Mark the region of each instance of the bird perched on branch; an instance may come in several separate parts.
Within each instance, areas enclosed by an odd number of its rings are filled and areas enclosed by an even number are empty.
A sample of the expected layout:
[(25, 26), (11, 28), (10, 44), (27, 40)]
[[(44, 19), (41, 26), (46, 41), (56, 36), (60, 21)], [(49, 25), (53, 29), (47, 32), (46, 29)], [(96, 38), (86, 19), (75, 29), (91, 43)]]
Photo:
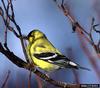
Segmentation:
[(45, 71), (53, 71), (58, 69), (67, 68), (71, 68), (80, 69), (89, 70), (88, 68), (82, 67), (79, 65), (70, 60), (70, 59), (62, 54), (59, 50), (55, 48), (52, 44), (47, 38), (45, 35), (45, 34), (38, 30), (35, 30), (31, 31), (28, 35), (28, 41), (27, 52), (30, 60), (39, 68)]

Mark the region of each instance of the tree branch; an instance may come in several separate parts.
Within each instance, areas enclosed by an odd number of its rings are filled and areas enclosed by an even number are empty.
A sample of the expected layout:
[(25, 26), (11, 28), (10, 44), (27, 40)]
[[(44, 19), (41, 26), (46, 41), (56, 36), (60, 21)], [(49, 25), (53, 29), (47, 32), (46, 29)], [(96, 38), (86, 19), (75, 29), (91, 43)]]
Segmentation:
[[(22, 68), (26, 69), (30, 71), (30, 70), (38, 76), (45, 80), (46, 81), (52, 84), (53, 85), (64, 88), (74, 88), (78, 87), (76, 88), (79, 88), (80, 85), (74, 84), (68, 84), (63, 82), (57, 81), (54, 80), (49, 77), (45, 74), (42, 73), (35, 68), (36, 67), (32, 65), (34, 64), (30, 64), (24, 61), (20, 58), (18, 57), (12, 52), (5, 49), (4, 48), (0, 42), (0, 52), (8, 58), (6, 59), (8, 59), (14, 64), (21, 68)], [(76, 86), (76, 87), (75, 87), (75, 86)]]
[[(18, 24), (16, 23), (16, 20), (15, 20), (14, 10), (13, 10), (13, 4), (12, 4), (12, 0), (8, 0), (8, 5), (7, 5), (7, 9), (5, 3), (4, 3), (4, 0), (1, 0), (2, 2), (5, 12), (7, 16), (10, 20), (15, 26), (18, 32), (19, 32), (19, 35), (17, 33), (14, 29), (13, 27), (10, 27), (8, 26), (8, 23), (5, 22), (4, 17), (3, 18), (6, 27), (8, 27), (9, 30), (12, 30), (13, 32), (20, 40), (21, 41), (22, 48), (24, 55), (27, 62), (31, 62), (31, 61), (29, 61), (28, 56), (27, 56), (27, 53), (26, 53), (25, 46), (24, 46), (24, 42), (22, 37), (21, 29)], [(10, 15), (8, 10), (11, 9), (11, 15)], [(9, 28), (12, 28), (12, 29), (9, 29)], [(21, 36), (19, 37), (19, 36)]]
[[(76, 32), (74, 31), (79, 32), (84, 35), (84, 37), (92, 46), (98, 55), (99, 52), (100, 54), (100, 47), (98, 47), (98, 44), (95, 44), (92, 37), (92, 30), (96, 31), (95, 32), (100, 34), (100, 31), (95, 29), (97, 28), (95, 27), (99, 26), (99, 24), (95, 24), (94, 26), (94, 22), (95, 20), (93, 17), (91, 25), (90, 33), (87, 32), (75, 19), (70, 13), (68, 9), (68, 7), (67, 9), (64, 5), (64, 0), (62, 0), (62, 1), (61, 5), (59, 5), (57, 4), (57, 0), (54, 0), (55, 3), (56, 1), (57, 6), (61, 9), (65, 16), (68, 17), (68, 18), (70, 21), (72, 25), (73, 31)], [(85, 36), (85, 34), (86, 34), (86, 35)]]
[(6, 78), (4, 82), (1, 87), (1, 88), (5, 88), (6, 85), (11, 72), (9, 70)]
[[(31, 64), (28, 58), (25, 48), (23, 40), (23, 38), (25, 38), (27, 37), (23, 37), (22, 32), (21, 34), (21, 29), (17, 23), (15, 19), (15, 16), (13, 7), (12, 0), (8, 0), (7, 8), (4, 2), (4, 0), (1, 0), (4, 8), (4, 12), (3, 10), (0, 6), (0, 15), (1, 15), (5, 25), (7, 28), (9, 30), (13, 32), (15, 36), (19, 38), (21, 42), (22, 47), (25, 57), (25, 58), (27, 62), (23, 61), (22, 59), (17, 56), (12, 52), (10, 50), (7, 46), (7, 45), (3, 47), (3, 46), (0, 42), (0, 52), (8, 58), (6, 59), (8, 59), (14, 64), (21, 68), (22, 68), (26, 69), (30, 71), (30, 70), (38, 76), (45, 80), (46, 81), (52, 84), (53, 85), (58, 86), (56, 87), (69, 88), (80, 88), (80, 85), (78, 84), (69, 84), (62, 82), (53, 80), (53, 79), (49, 77), (45, 74), (44, 74), (35, 68), (34, 64)], [(70, 15), (69, 11), (65, 8), (63, 4), (64, 2), (64, 0), (62, 0), (62, 3), (60, 7), (59, 5), (60, 10), (61, 8), (62, 10), (63, 11), (65, 16), (67, 16), (70, 20), (73, 26), (75, 26), (75, 29), (78, 29), (75, 31), (77, 31), (83, 35), (84, 33), (89, 34), (78, 24), (80, 23), (76, 22), (74, 18)], [(6, 14), (10, 21), (11, 22), (15, 25), (16, 30), (15, 31), (14, 27), (10, 26), (9, 22), (7, 22), (7, 18), (4, 17), (4, 13)], [(90, 39), (86, 37), (86, 39), (90, 42), (91, 46), (92, 44)], [(9, 14), (9, 9), (11, 9), (11, 14)], [(55, 2), (58, 0), (54, 0)], [(17, 29), (18, 33), (16, 31)]]
[[(89, 42), (96, 52), (96, 53), (98, 57), (98, 52), (100, 55), (100, 46), (99, 48), (100, 42), (97, 43), (99, 44), (95, 44), (92, 38), (92, 34), (89, 34), (92, 32), (89, 33), (78, 23), (69, 11), (68, 8), (65, 7), (64, 4), (65, 6), (64, 1), (62, 1), (64, 2), (60, 5), (57, 4), (57, 0), (54, 0), (54, 1), (60, 9), (69, 20), (71, 22), (72, 26), (72, 28), (75, 28), (73, 30), (76, 32), (81, 42), (81, 46), (84, 47), (86, 47), (86, 45), (84, 41), (84, 39), (88, 42)], [(99, 81), (100, 79), (100, 73), (99, 75), (100, 72), (99, 67), (96, 63), (96, 61), (94, 57), (89, 55), (91, 55), (91, 54), (88, 49), (89, 48), (83, 48), (84, 51), (88, 57), (93, 67), (96, 72), (97, 76), (98, 74)], [(92, 26), (91, 28), (94, 27), (94, 23), (93, 21)], [(94, 29), (89, 29), (92, 31)], [(96, 26), (98, 26), (97, 24)], [(99, 57), (100, 59), (100, 56)]]

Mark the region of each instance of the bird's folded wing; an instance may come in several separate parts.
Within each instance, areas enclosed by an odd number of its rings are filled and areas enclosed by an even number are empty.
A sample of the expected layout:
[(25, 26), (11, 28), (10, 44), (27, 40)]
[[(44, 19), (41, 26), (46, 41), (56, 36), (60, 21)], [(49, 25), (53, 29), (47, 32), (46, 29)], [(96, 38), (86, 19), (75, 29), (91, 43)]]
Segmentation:
[(78, 69), (78, 68), (82, 69), (87, 70), (89, 71), (90, 69), (83, 67), (82, 67), (79, 65), (73, 62), (65, 56), (63, 55), (57, 54), (59, 53), (46, 52), (47, 53), (43, 53), (37, 54), (35, 52), (34, 56), (39, 59), (42, 60), (46, 61), (53, 64), (58, 65), (62, 68), (63, 67), (72, 67)]
[(47, 52), (48, 53), (44, 53), (36, 54), (35, 52), (34, 56), (39, 59), (42, 60), (50, 62), (50, 63), (59, 64), (63, 63), (67, 61), (69, 62), (70, 60), (66, 57), (63, 55), (61, 55), (57, 53)]

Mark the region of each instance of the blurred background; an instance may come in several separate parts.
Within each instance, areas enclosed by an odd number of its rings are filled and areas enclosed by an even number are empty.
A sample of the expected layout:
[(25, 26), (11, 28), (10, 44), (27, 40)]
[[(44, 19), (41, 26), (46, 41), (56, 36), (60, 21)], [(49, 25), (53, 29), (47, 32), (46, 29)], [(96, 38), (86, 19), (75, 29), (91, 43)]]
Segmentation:
[[(87, 56), (82, 49), (80, 43), (79, 38), (78, 38), (76, 33), (72, 33), (72, 25), (71, 25), (69, 20), (63, 15), (63, 13), (57, 6), (54, 2), (53, 0), (30, 0), (32, 1), (26, 0), (13, 0), (13, 3), (15, 15), (16, 20), (18, 24), (21, 28), (23, 30), (21, 30), (24, 35), (26, 35), (31, 31), (34, 29), (38, 29), (45, 33), (48, 38), (54, 45), (57, 48), (65, 55), (69, 57), (74, 61), (82, 66), (86, 67), (91, 69), (91, 71), (78, 70), (74, 72), (70, 69), (63, 69), (53, 73), (51, 75), (53, 79), (61, 81), (64, 81), (68, 83), (77, 83), (77, 81), (78, 80), (79, 83), (100, 83), (100, 80), (97, 75)], [(75, 17), (75, 18), (82, 26), (85, 30), (89, 31), (91, 26), (91, 21), (92, 17), (95, 17), (96, 21), (96, 23), (100, 23), (100, 1), (98, 0), (65, 0), (65, 2), (68, 6), (70, 9), (71, 14)], [(9, 88), (14, 88), (14, 87), (18, 88), (22, 88), (22, 86), (24, 86), (23, 88), (27, 88), (28, 84), (28, 81), (30, 72), (24, 69), (18, 67), (8, 60), (5, 56), (0, 53), (0, 86), (2, 85), (7, 75), (9, 69), (11, 72), (6, 86)], [(19, 39), (16, 38), (13, 34), (14, 33), (9, 32), (8, 37), (8, 45), (11, 50), (12, 51), (18, 56), (24, 60), (25, 60)], [(5, 27), (2, 19), (0, 16), (0, 42), (4, 43), (4, 29)], [(32, 88), (38, 88), (37, 84), (36, 75), (34, 74), (32, 74), (31, 83)], [(90, 45), (87, 46), (90, 48), (91, 52), (92, 55), (95, 56), (95, 59), (99, 67), (100, 67), (100, 59), (97, 58), (94, 50), (92, 49)], [(99, 37), (100, 36), (94, 33), (94, 40), (97, 41), (97, 40)], [(2, 6), (1, 1), (0, 2), (0, 6)], [(77, 79), (76, 80), (76, 76), (77, 76)], [(75, 75), (76, 72), (76, 74), (78, 75)], [(51, 84), (46, 84), (49, 85)]]

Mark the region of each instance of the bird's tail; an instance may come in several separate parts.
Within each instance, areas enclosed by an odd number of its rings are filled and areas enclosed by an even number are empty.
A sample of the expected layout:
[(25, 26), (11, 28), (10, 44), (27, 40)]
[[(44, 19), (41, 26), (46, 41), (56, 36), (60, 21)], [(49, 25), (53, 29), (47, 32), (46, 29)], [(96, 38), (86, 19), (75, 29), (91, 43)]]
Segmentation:
[(70, 68), (81, 69), (89, 71), (91, 71), (89, 68), (83, 67), (78, 64), (75, 63), (71, 61), (68, 63), (68, 67)]
[(79, 66), (78, 67), (79, 69), (88, 70), (86, 71), (91, 71), (91, 69), (85, 67)]

